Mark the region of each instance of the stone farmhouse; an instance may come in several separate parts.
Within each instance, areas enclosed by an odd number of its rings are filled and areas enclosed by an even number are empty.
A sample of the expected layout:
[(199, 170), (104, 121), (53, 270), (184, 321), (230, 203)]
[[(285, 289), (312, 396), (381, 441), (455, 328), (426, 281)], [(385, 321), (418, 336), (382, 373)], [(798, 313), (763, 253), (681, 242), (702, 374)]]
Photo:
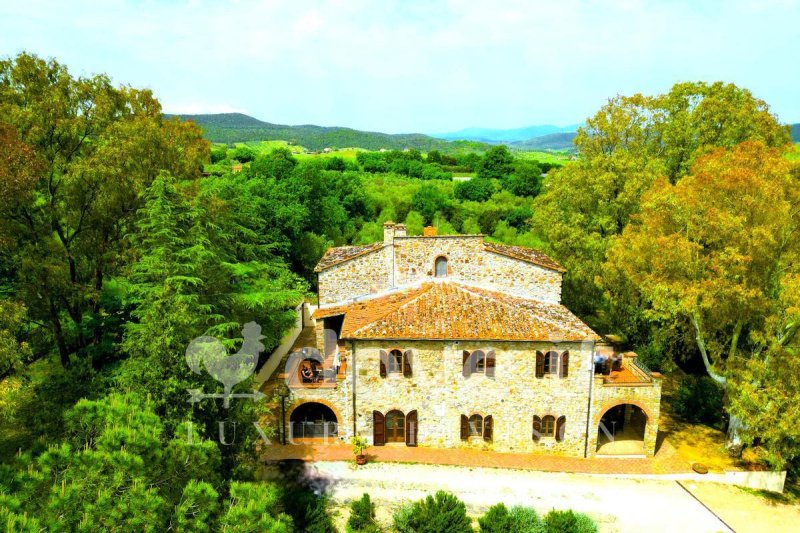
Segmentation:
[(655, 452), (660, 410), (661, 376), (638, 362), (635, 353), (619, 353), (560, 303), (563, 268), (544, 254), (532, 249), (489, 242), (481, 235), (437, 235), (434, 228), (426, 228), (422, 236), (407, 236), (404, 225), (386, 222), (383, 241), (368, 245), (331, 248), (318, 263), (319, 306), (306, 316), (303, 332), (263, 390), (282, 396), (282, 409), (274, 409), (283, 443), (348, 441), (354, 435), (362, 435), (374, 446), (478, 447), (489, 450), (588, 457), (603, 453), (651, 457)]

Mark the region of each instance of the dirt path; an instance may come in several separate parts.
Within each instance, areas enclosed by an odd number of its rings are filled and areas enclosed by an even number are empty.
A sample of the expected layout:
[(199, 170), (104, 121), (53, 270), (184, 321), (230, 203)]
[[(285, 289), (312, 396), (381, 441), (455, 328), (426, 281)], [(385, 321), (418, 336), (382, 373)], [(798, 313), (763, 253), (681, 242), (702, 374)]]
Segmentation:
[(581, 474), (554, 473), (446, 466), (395, 464), (372, 464), (361, 467), (345, 462), (318, 462), (307, 465), (307, 474), (314, 479), (319, 490), (327, 492), (339, 509), (338, 521), (343, 525), (347, 514), (346, 504), (367, 492), (377, 504), (379, 520), (387, 525), (391, 520), (392, 511), (406, 501), (419, 499), (438, 490), (451, 491), (466, 503), (471, 514), (480, 515), (493, 504), (502, 502), (509, 506), (518, 504), (535, 507), (542, 515), (551, 509), (571, 509), (589, 514), (599, 523), (601, 532), (707, 532), (730, 531), (720, 520), (674, 481), (612, 478)]

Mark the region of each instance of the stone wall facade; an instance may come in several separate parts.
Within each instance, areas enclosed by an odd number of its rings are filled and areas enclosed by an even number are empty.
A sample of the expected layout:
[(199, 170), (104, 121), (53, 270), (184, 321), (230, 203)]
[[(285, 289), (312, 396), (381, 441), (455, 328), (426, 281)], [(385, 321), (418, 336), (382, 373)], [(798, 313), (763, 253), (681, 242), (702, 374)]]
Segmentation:
[[(477, 342), (411, 341), (398, 345), (387, 341), (354, 341), (349, 343), (348, 369), (345, 376), (332, 387), (318, 388), (292, 387), (286, 403), (286, 423), (290, 422), (292, 410), (303, 403), (316, 402), (329, 406), (337, 416), (339, 441), (349, 442), (355, 432), (373, 442), (373, 410), (385, 414), (396, 409), (406, 414), (416, 409), (418, 418), (418, 446), (450, 448), (471, 447), (498, 451), (582, 457), (596, 455), (599, 422), (604, 413), (616, 405), (629, 404), (639, 406), (647, 416), (644, 440), (645, 455), (651, 456), (655, 453), (660, 411), (661, 380), (656, 376), (651, 383), (633, 386), (605, 385), (602, 377), (593, 374), (594, 343)], [(548, 375), (540, 378), (535, 377), (535, 352), (569, 351), (569, 376)], [(496, 365), (493, 378), (477, 372), (465, 378), (462, 372), (462, 352), (478, 350), (494, 350)], [(412, 373), (410, 377), (389, 373), (383, 378), (380, 374), (380, 352), (395, 349), (412, 351)], [(474, 414), (493, 417), (493, 439), (489, 442), (474, 437), (463, 442), (460, 435), (461, 415), (470, 416)], [(548, 415), (566, 418), (563, 441), (549, 435), (533, 440), (532, 424), (534, 415), (543, 418)], [(273, 409), (276, 424), (278, 411)]]
[(487, 250), (483, 247), (484, 237), (479, 235), (457, 236), (403, 237), (391, 234), (382, 248), (326, 268), (319, 273), (319, 302), (322, 306), (382, 292), (390, 288), (411, 285), (435, 278), (434, 265), (437, 257), (446, 257), (448, 264), (448, 279), (522, 297), (559, 304), (561, 293), (561, 273), (532, 263)]
[[(585, 449), (589, 382), (591, 375), (592, 349), (577, 343), (565, 344), (525, 343), (513, 342), (483, 343), (424, 341), (409, 342), (400, 346), (379, 342), (358, 341), (355, 346), (357, 384), (356, 397), (356, 421), (359, 433), (371, 442), (373, 437), (373, 410), (384, 414), (395, 409), (407, 413), (413, 410), (418, 411), (418, 445), (434, 447), (478, 447), (501, 451), (552, 453), (571, 456), (583, 456)], [(570, 352), (568, 377), (550, 376), (535, 378), (535, 351), (553, 349)], [(475, 373), (466, 378), (462, 373), (462, 351), (495, 350), (496, 365), (494, 378)], [(381, 378), (379, 370), (380, 350), (413, 350), (412, 369), (414, 375), (390, 374)], [(460, 437), (461, 414), (470, 417), (473, 413), (493, 417), (493, 440), (487, 443), (478, 437), (463, 442)], [(537, 442), (532, 439), (533, 415), (566, 416), (564, 440), (558, 441), (553, 437), (543, 437)]]
[(437, 257), (445, 257), (448, 262), (448, 280), (478, 285), (484, 288), (522, 297), (554, 303), (560, 303), (561, 285), (561, 273), (524, 261), (486, 250), (483, 245), (485, 239), (479, 235), (468, 236), (394, 237), (394, 285), (401, 286), (434, 279), (434, 265)]
[(319, 304), (322, 306), (384, 291), (393, 286), (392, 277), (392, 246), (385, 246), (379, 249), (332, 266), (320, 272), (318, 276), (319, 294)]

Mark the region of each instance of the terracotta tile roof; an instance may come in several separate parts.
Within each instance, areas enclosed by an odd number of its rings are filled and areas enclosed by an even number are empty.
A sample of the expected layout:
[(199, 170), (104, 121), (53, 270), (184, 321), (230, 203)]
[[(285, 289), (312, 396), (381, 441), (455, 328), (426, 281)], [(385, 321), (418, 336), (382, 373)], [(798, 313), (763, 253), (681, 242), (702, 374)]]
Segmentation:
[(487, 250), (541, 266), (547, 268), (561, 272), (567, 271), (562, 266), (540, 251), (530, 248), (525, 247), (508, 245), (490, 242), (485, 242), (484, 246)]
[(341, 337), (347, 339), (416, 339), (449, 340), (568, 341), (600, 340), (595, 333), (562, 305), (515, 297), (506, 294), (447, 281), (443, 282), (429, 282), (417, 287), (362, 301), (320, 309), (314, 313), (314, 318), (345, 314)]
[(380, 249), (384, 246), (383, 242), (372, 243), (372, 244), (356, 246), (346, 246), (329, 248), (320, 260), (314, 270), (318, 272), (327, 268), (354, 258)]

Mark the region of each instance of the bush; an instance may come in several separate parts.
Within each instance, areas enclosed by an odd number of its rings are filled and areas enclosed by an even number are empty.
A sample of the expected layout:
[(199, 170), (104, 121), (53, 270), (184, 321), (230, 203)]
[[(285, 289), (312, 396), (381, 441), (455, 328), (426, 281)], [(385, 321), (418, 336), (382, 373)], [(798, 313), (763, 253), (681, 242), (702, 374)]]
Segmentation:
[(564, 511), (552, 510), (544, 518), (545, 531), (548, 533), (596, 533), (598, 530), (596, 523), (588, 516), (582, 513), (577, 513), (571, 510)]
[(509, 511), (504, 504), (500, 503), (491, 507), (484, 516), (479, 519), (480, 531), (484, 533), (540, 533), (544, 531), (544, 526), (538, 514), (534, 509), (526, 507), (516, 506)]
[(473, 531), (470, 520), (467, 516), (465, 504), (452, 494), (439, 490), (434, 496), (428, 496), (424, 499), (401, 508), (394, 516), (394, 528), (401, 533), (464, 533)]
[(686, 421), (693, 423), (703, 423), (717, 427), (722, 425), (723, 419), (723, 399), (724, 391), (712, 378), (705, 376), (684, 376), (672, 400), (672, 408), (674, 413)]
[(539, 515), (533, 508), (521, 506), (515, 506), (510, 509), (509, 515), (512, 524), (516, 527), (515, 531), (521, 533), (541, 533), (545, 531), (544, 523)]
[(369, 495), (365, 493), (361, 499), (353, 501), (350, 506), (351, 512), (346, 525), (346, 531), (349, 533), (374, 533), (380, 530), (374, 519), (374, 506), (371, 501)]

